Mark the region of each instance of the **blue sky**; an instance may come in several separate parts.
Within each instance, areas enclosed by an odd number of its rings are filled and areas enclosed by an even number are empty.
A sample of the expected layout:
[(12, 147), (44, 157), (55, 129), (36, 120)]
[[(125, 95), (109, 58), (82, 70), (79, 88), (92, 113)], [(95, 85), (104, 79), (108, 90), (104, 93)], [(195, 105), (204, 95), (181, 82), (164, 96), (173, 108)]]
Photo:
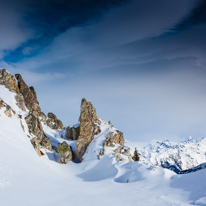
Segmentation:
[(54, 112), (63, 122), (65, 126), (74, 124), (78, 121), (81, 98), (85, 98), (93, 103), (96, 108), (99, 117), (112, 122), (114, 126), (124, 132), (126, 138), (133, 141), (149, 141), (155, 139), (168, 139), (176, 141), (191, 136), (195, 139), (206, 135), (206, 91), (206, 62), (205, 58), (206, 50), (206, 0), (200, 0), (143, 0), (115, 0), (111, 1), (107, 0), (80, 0), (59, 0), (41, 1), (23, 0), (17, 1), (9, 0), (0, 4), (0, 68), (5, 68), (13, 74), (20, 72), (29, 86), (33, 85), (36, 89), (41, 108), (45, 113)]

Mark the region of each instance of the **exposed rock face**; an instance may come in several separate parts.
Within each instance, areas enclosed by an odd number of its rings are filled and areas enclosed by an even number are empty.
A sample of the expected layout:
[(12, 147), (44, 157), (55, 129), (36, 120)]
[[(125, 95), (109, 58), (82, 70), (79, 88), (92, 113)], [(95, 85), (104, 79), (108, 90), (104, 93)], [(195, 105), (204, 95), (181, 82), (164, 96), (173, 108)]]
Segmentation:
[(73, 127), (69, 126), (67, 128), (66, 126), (65, 133), (66, 137), (69, 139), (73, 140), (72, 133), (72, 128)]
[(65, 130), (65, 133), (67, 138), (73, 140), (77, 140), (79, 136), (80, 132), (80, 126), (76, 127), (69, 127), (71, 126), (67, 127)]
[(16, 93), (15, 100), (16, 98), (16, 105), (21, 109), (24, 111), (26, 111), (24, 102), (24, 98), (23, 97), (20, 93), (18, 86), (14, 77), (14, 76), (9, 73), (4, 69), (1, 69), (0, 72), (0, 85), (4, 85), (7, 88), (12, 92)]
[(62, 143), (58, 145), (57, 149), (59, 154), (60, 161), (64, 164), (66, 164), (73, 159), (73, 154), (72, 149), (65, 141), (63, 142)]
[(50, 140), (49, 137), (48, 137), (45, 135), (44, 135), (42, 140), (40, 144), (42, 146), (47, 149), (47, 150), (52, 151), (52, 145)]
[(30, 134), (32, 134), (36, 136), (36, 142), (39, 143), (43, 140), (43, 135), (44, 135), (42, 126), (38, 116), (38, 112), (34, 110), (32, 111), (30, 111), (29, 115), (25, 117), (26, 122), (28, 126)]
[(6, 69), (1, 69), (0, 72), (0, 85), (4, 85), (5, 87), (9, 89), (9, 91), (16, 93), (19, 93), (19, 89), (18, 87), (15, 79), (14, 76), (7, 72)]
[(42, 122), (46, 122), (46, 116), (43, 112), (39, 112), (39, 117)]
[(30, 140), (32, 141), (31, 142), (37, 154), (40, 156), (44, 155), (41, 151), (39, 146), (40, 145), (36, 143), (36, 139), (34, 138)]
[(20, 74), (15, 74), (15, 76), (18, 81), (18, 86), (21, 94), (23, 95), (26, 107), (30, 110), (35, 110), (39, 112), (41, 112), (41, 110), (38, 104), (37, 98), (35, 97), (33, 93), (24, 81)]
[(61, 121), (62, 120), (57, 119), (56, 115), (55, 115), (52, 113), (48, 113), (47, 117), (49, 118), (46, 120), (46, 122), (47, 126), (51, 128), (51, 129), (55, 129), (55, 130), (59, 129), (63, 129), (64, 127)]
[(107, 137), (105, 141), (106, 145), (106, 146), (110, 147), (114, 147), (116, 143), (117, 144), (121, 144), (119, 145), (124, 146), (124, 137), (123, 133), (118, 130), (116, 130), (116, 133), (110, 132)]
[(58, 154), (58, 150), (56, 146), (52, 146), (52, 149), (56, 151)]
[(33, 86), (29, 87), (29, 88), (32, 93), (34, 97), (34, 101), (39, 105), (39, 102), (38, 101), (36, 92)]
[(26, 111), (26, 109), (24, 99), (22, 95), (22, 94), (18, 93), (20, 94), (17, 94), (15, 97), (16, 101), (16, 105), (21, 109), (24, 111)]
[(83, 97), (81, 104), (81, 113), (79, 118), (80, 126), (80, 135), (77, 141), (76, 145), (75, 150), (77, 157), (81, 162), (82, 160), (82, 158), (88, 146), (92, 140), (94, 135), (95, 121), (96, 123), (97, 117), (96, 110), (93, 106), (91, 102), (89, 102), (84, 98)]

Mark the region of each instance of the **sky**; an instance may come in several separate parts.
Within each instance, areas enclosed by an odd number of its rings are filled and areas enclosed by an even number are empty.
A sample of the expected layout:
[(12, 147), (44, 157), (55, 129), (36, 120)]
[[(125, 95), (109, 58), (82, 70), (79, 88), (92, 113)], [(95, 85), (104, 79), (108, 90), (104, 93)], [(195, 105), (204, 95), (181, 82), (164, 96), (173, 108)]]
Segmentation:
[(20, 73), (29, 87), (34, 85), (43, 113), (54, 112), (65, 126), (72, 125), (79, 121), (81, 99), (85, 98), (92, 102), (97, 111), (98, 117), (107, 121), (111, 121), (113, 125), (124, 133), (125, 138), (131, 141), (140, 141), (145, 142), (168, 139), (172, 141), (179, 141), (189, 137), (200, 138), (206, 135), (206, 39), (206, 0), (109, 0), (35, 0), (9, 0), (0, 2), (0, 68), (5, 68), (12, 74)]

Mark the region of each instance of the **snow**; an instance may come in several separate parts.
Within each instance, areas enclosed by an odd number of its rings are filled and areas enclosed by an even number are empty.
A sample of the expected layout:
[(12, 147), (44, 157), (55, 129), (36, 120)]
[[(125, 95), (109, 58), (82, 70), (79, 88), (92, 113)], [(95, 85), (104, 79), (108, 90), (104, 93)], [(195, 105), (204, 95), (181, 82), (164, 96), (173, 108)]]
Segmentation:
[(186, 140), (178, 143), (170, 142), (167, 140), (160, 142), (155, 143), (157, 144), (149, 144), (143, 148), (139, 149), (140, 157), (144, 162), (149, 162), (153, 165), (163, 166), (163, 167), (172, 169), (176, 172), (178, 172), (182, 170), (186, 170), (197, 166), (201, 164), (206, 162), (206, 138), (204, 138), (194, 139), (190, 137)]
[[(5, 206), (13, 206), (17, 205), (26, 206), (43, 206), (47, 205), (54, 206), (82, 205), (97, 206), (112, 206), (116, 205), (121, 206), (131, 206), (135, 205), (148, 206), (172, 206), (202, 205), (206, 204), (206, 186), (205, 182), (206, 170), (204, 169), (191, 174), (178, 175), (170, 170), (156, 166), (152, 166), (150, 162), (117, 161), (114, 155), (114, 148), (108, 148), (106, 155), (101, 156), (99, 161), (97, 156), (102, 148), (102, 143), (109, 131), (115, 132), (115, 128), (111, 128), (108, 123), (101, 120), (101, 133), (95, 137), (85, 153), (83, 163), (70, 162), (66, 165), (60, 163), (58, 155), (54, 150), (52, 152), (42, 149), (46, 155), (39, 157), (36, 153), (32, 146), (28, 137), (28, 129), (25, 123), (24, 118), (27, 113), (20, 110), (15, 104), (14, 93), (10, 92), (2, 86), (0, 86), (0, 97), (17, 112), (10, 118), (4, 114), (4, 108), (0, 109), (0, 156), (0, 205)], [(65, 141), (75, 149), (76, 141), (66, 139), (64, 130), (60, 131), (52, 130), (43, 124), (43, 129), (47, 136), (51, 139), (52, 145), (56, 146), (61, 142)], [(25, 128), (25, 132), (22, 130), (18, 113), (24, 117), (21, 120)]]

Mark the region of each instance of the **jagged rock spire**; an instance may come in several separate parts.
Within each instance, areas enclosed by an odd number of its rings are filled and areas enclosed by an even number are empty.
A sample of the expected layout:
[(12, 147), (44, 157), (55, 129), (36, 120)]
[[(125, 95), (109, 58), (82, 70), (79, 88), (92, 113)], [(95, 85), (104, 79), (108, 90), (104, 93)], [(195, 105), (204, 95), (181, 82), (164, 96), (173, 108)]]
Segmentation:
[(20, 74), (15, 74), (15, 76), (18, 81), (18, 86), (21, 93), (23, 95), (26, 107), (30, 110), (35, 110), (39, 112), (41, 112), (41, 110), (38, 104), (38, 99), (37, 101), (36, 93), (33, 87), (32, 88), (32, 89), (29, 88), (25, 82)]
[(75, 151), (78, 159), (81, 161), (84, 154), (88, 146), (92, 140), (94, 135), (95, 123), (97, 121), (97, 117), (96, 110), (93, 106), (91, 102), (88, 102), (84, 97), (81, 102), (81, 113), (79, 118), (80, 126), (80, 134), (78, 139), (76, 143)]
[(17, 85), (16, 81), (13, 75), (11, 75), (8, 71), (7, 73), (6, 69), (1, 69), (0, 72), (0, 85), (3, 85), (12, 92), (17, 93), (19, 93), (19, 89)]
[(1, 69), (0, 72), (0, 85), (4, 85), (8, 90), (9, 88), (9, 91), (16, 93), (15, 97), (16, 101), (16, 105), (21, 109), (24, 111), (26, 111), (24, 100), (24, 99), (20, 92), (14, 76), (9, 73), (6, 69)]

